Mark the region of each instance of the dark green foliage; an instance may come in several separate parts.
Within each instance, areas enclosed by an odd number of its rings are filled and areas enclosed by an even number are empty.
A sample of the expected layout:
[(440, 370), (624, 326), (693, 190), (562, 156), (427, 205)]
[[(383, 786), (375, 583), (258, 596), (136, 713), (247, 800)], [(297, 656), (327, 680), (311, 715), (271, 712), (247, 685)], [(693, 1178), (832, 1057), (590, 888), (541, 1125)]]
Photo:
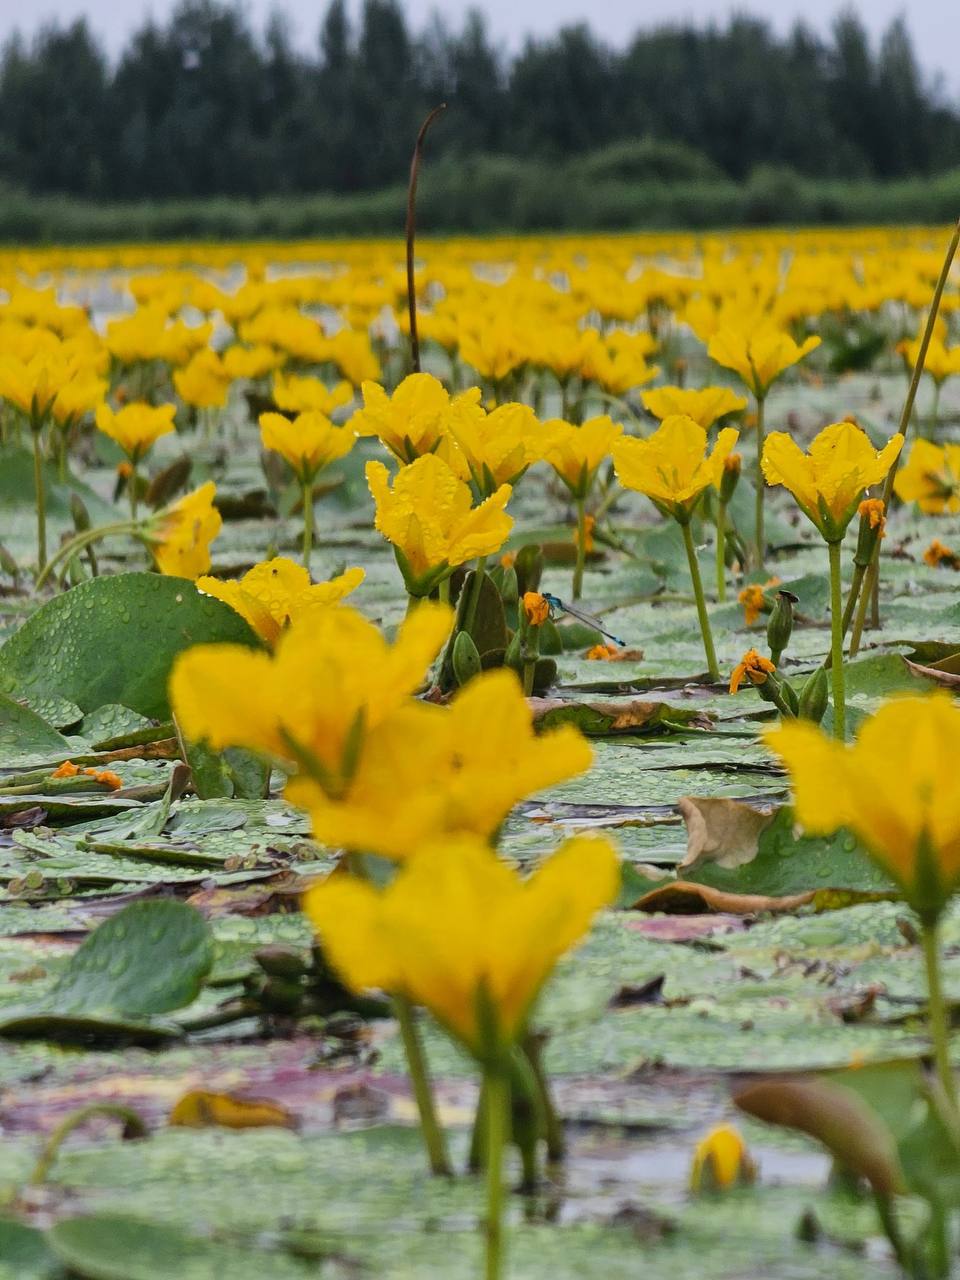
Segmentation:
[[(463, 207), (445, 212), (447, 226), (579, 227), (812, 220), (810, 212), (783, 207), (794, 174), (847, 180), (927, 175), (960, 165), (960, 114), (919, 71), (902, 18), (892, 23), (875, 53), (856, 14), (841, 14), (827, 40), (800, 26), (783, 39), (762, 19), (738, 15), (722, 27), (669, 26), (642, 31), (622, 51), (607, 47), (583, 23), (528, 43), (509, 60), (474, 12), (457, 32), (438, 22), (419, 34), (410, 30), (399, 0), (365, 0), (354, 26), (344, 0), (332, 0), (322, 20), (316, 54), (295, 50), (283, 18), (275, 15), (261, 36), (241, 7), (226, 0), (182, 0), (165, 24), (147, 18), (113, 67), (84, 21), (44, 27), (32, 43), (14, 35), (0, 59), (0, 182), (11, 189), (0, 210), (3, 237), (78, 239), (69, 207), (17, 205), (16, 192), (103, 201), (186, 200), (200, 197), (275, 198), (269, 213), (226, 201), (198, 215), (187, 208), (79, 215), (90, 239), (112, 236), (281, 235), (384, 229), (383, 208), (395, 227), (396, 209), (383, 195), (351, 208), (290, 202), (291, 194), (376, 192), (404, 178), (416, 129), (429, 107), (446, 100), (451, 107), (429, 144), (433, 160), (474, 158), (473, 179), (445, 179), (436, 189)], [(680, 183), (685, 191), (668, 210), (660, 197), (648, 210), (645, 188)], [(729, 206), (720, 193), (724, 177), (743, 182), (760, 166), (766, 167)], [(565, 162), (576, 157), (579, 180), (571, 191)], [(818, 217), (851, 218), (850, 210), (829, 206)], [(694, 219), (697, 196), (706, 194), (706, 209)]]

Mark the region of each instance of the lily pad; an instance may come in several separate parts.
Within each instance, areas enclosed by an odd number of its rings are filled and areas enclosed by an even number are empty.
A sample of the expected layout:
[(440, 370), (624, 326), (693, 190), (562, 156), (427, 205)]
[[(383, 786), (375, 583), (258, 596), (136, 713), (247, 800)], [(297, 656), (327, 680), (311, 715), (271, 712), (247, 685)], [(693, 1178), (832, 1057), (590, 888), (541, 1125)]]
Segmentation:
[(0, 649), (0, 691), (30, 699), (38, 695), (56, 695), (73, 700), (86, 714), (102, 706), (119, 703), (146, 718), (168, 718), (167, 682), (174, 659), (182, 651), (196, 644), (227, 642), (257, 647), (260, 641), (240, 615), (215, 598), (201, 594), (189, 580), (142, 573), (94, 578), (44, 604)]
[(172, 900), (134, 902), (100, 925), (75, 952), (39, 1005), (7, 1008), (0, 1024), (0, 1036), (62, 1039), (91, 1038), (122, 1038), (150, 1041), (178, 1034), (177, 1025), (159, 1018), (194, 1001), (213, 962), (212, 936), (202, 916), (192, 908)]
[(268, 1256), (250, 1247), (223, 1243), (187, 1233), (175, 1226), (114, 1214), (96, 1214), (66, 1220), (55, 1225), (49, 1234), (49, 1242), (56, 1256), (73, 1271), (89, 1280), (167, 1280), (177, 1275), (193, 1280), (262, 1280), (268, 1273), (272, 1280), (301, 1280), (319, 1274), (318, 1263), (305, 1263), (272, 1251)]
[(71, 748), (66, 738), (34, 711), (9, 697), (0, 694), (0, 762), (6, 768), (20, 768), (65, 758), (70, 754)]

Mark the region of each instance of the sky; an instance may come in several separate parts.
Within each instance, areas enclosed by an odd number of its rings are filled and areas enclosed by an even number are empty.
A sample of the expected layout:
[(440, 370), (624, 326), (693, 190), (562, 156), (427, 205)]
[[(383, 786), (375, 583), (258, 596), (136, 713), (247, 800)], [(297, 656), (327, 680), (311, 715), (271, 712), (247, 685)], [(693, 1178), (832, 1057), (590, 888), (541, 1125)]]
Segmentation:
[[(407, 0), (406, 7), (414, 27), (423, 25), (435, 10), (456, 27), (469, 7), (478, 7), (488, 15), (492, 32), (507, 48), (517, 48), (527, 34), (549, 34), (563, 24), (586, 20), (598, 34), (615, 44), (623, 43), (636, 28), (663, 22), (725, 20), (733, 10), (763, 14), (779, 31), (787, 30), (799, 15), (815, 28), (825, 30), (844, 0), (709, 0), (574, 0), (422, 0)], [(895, 16), (905, 11), (920, 63), (929, 75), (941, 74), (954, 95), (960, 94), (960, 72), (952, 55), (960, 45), (960, 6), (953, 0), (863, 0), (857, 6), (873, 34), (877, 37)], [(52, 17), (65, 21), (84, 14), (113, 54), (121, 47), (125, 37), (148, 13), (162, 19), (174, 6), (176, 0), (37, 0), (28, 7), (20, 0), (0, 0), (0, 39), (18, 27), (27, 34)], [(289, 14), (298, 44), (312, 46), (326, 0), (245, 0), (245, 6), (255, 21), (262, 21), (273, 7)], [(361, 0), (351, 0), (355, 11)]]

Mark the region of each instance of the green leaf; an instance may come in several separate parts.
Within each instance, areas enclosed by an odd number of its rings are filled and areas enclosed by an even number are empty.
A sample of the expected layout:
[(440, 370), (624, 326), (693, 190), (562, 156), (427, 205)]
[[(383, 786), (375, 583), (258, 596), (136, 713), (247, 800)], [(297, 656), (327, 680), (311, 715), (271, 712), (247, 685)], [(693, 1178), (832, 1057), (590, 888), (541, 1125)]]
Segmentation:
[(10, 698), (0, 694), (0, 765), (12, 768), (43, 764), (48, 762), (67, 758), (71, 753), (71, 746), (64, 737), (42, 718), (33, 711)]
[(57, 1260), (51, 1252), (42, 1232), (12, 1220), (0, 1218), (0, 1279), (8, 1276), (13, 1280), (50, 1280), (61, 1274)]
[(811, 891), (834, 890), (893, 895), (897, 892), (889, 879), (868, 856), (849, 833), (841, 831), (830, 837), (799, 836), (795, 834), (793, 810), (784, 806), (758, 838), (756, 857), (733, 869), (726, 869), (713, 862), (700, 864), (683, 877), (688, 880), (733, 893), (780, 897)]
[(167, 682), (173, 661), (180, 652), (196, 644), (227, 642), (257, 647), (260, 642), (246, 622), (223, 602), (201, 594), (189, 580), (144, 573), (135, 573), (91, 579), (42, 606), (0, 649), (0, 690), (29, 700), (48, 694), (72, 699), (86, 714), (104, 705), (119, 703), (142, 716), (158, 719), (168, 718)]
[(173, 1024), (156, 1024), (153, 1019), (188, 1005), (196, 998), (213, 963), (213, 940), (204, 918), (194, 908), (172, 900), (134, 902), (97, 927), (71, 957), (59, 978), (37, 1006), (8, 1008), (0, 1025), (0, 1035), (76, 1038), (77, 1034), (138, 1037), (140, 1030), (148, 1040), (177, 1033)]
[(197, 796), (202, 800), (217, 798), (262, 799), (266, 797), (269, 787), (270, 768), (257, 756), (241, 749), (229, 748), (222, 753), (214, 752), (204, 744), (186, 743), (185, 748)]
[(317, 1267), (274, 1252), (268, 1254), (247, 1246), (228, 1244), (189, 1234), (178, 1227), (120, 1215), (103, 1213), (70, 1219), (57, 1223), (49, 1233), (50, 1245), (59, 1259), (73, 1271), (89, 1280), (169, 1280), (177, 1275), (194, 1280), (260, 1280), (269, 1275), (272, 1280), (300, 1280), (319, 1273)]
[(847, 696), (852, 697), (859, 694), (874, 697), (884, 697), (903, 692), (930, 692), (935, 687), (931, 682), (913, 674), (902, 657), (895, 654), (876, 654), (845, 664), (845, 687)]

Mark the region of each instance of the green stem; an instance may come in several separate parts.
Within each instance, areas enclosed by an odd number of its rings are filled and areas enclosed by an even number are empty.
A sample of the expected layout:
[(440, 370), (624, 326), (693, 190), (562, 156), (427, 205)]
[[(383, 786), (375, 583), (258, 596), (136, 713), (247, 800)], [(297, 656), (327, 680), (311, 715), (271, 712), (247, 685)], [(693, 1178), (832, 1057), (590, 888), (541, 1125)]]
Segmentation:
[(929, 1032), (933, 1047), (935, 1070), (944, 1096), (950, 1108), (955, 1130), (960, 1124), (956, 1085), (949, 1057), (949, 1026), (947, 1009), (943, 994), (940, 967), (939, 922), (934, 919), (921, 922), (921, 937), (925, 963), (929, 1002), (928, 1013)]
[(765, 482), (762, 469), (762, 459), (765, 437), (764, 415), (765, 411), (765, 394), (756, 396), (757, 408), (757, 422), (756, 426), (757, 438), (756, 470), (755, 481), (756, 486), (755, 503), (755, 536), (757, 563), (757, 568), (763, 568), (766, 551), (764, 521), (764, 496)]
[(313, 507), (313, 482), (304, 480), (302, 486), (302, 499), (304, 524), (302, 549), (304, 566), (309, 572), (313, 540), (314, 514)]
[(41, 446), (41, 431), (35, 428), (33, 432), (35, 493), (37, 516), (38, 572), (38, 585), (43, 578), (47, 560), (46, 529), (46, 509), (42, 451)]
[(717, 597), (720, 603), (725, 602), (726, 596), (725, 534), (727, 504), (721, 501), (718, 505), (716, 521), (716, 575)]
[(438, 592), (438, 602), (443, 603), (450, 604), (451, 586), (451, 578), (448, 576), (440, 581), (437, 588)]
[(412, 1005), (406, 996), (395, 995), (393, 999), (395, 1012), (399, 1025), (431, 1171), (435, 1175), (452, 1177), (452, 1170), (447, 1153), (444, 1136), (437, 1117), (425, 1056), (415, 1023)]
[(867, 566), (861, 564), (855, 564), (854, 571), (843, 614), (843, 633), (846, 637), (858, 600)]
[(850, 639), (849, 652), (851, 659), (855, 657), (859, 651), (860, 646), (873, 591), (878, 585), (878, 560), (874, 558), (867, 570), (862, 582)]
[(525, 660), (523, 666), (523, 692), (525, 697), (531, 697), (534, 689), (536, 666), (536, 659), (532, 660)]
[(544, 1121), (544, 1132), (548, 1163), (559, 1164), (564, 1160), (566, 1153), (566, 1142), (562, 1124), (556, 1109), (550, 1089), (549, 1082), (542, 1060), (542, 1038), (535, 1033), (531, 1033), (524, 1039), (523, 1048), (526, 1055), (539, 1091)]
[(576, 500), (577, 514), (577, 539), (576, 560), (572, 585), (572, 599), (577, 600), (581, 598), (586, 554), (586, 513), (585, 498), (581, 497)]
[[(899, 421), (898, 430), (905, 438), (910, 424), (914, 404), (940, 307), (943, 293), (960, 243), (960, 220), (958, 220), (947, 248), (932, 299), (923, 335)], [(878, 591), (880, 550), (881, 542), (878, 538), (863, 591), (872, 599)], [(900, 459), (898, 454), (886, 476), (882, 496), (887, 512), (889, 510)], [(851, 658), (858, 652), (863, 626), (859, 613), (851, 637), (850, 652)]]
[(830, 570), (831, 596), (831, 670), (833, 697), (834, 737), (843, 742), (845, 738), (845, 704), (843, 658), (843, 608), (841, 574), (841, 542), (829, 542), (828, 546)]
[(485, 1103), (487, 1134), (486, 1151), (487, 1196), (485, 1280), (501, 1280), (503, 1259), (503, 1156), (507, 1133), (509, 1096), (508, 1080), (503, 1073), (493, 1070), (485, 1074)]
[(71, 1132), (95, 1115), (104, 1115), (122, 1121), (124, 1138), (144, 1138), (148, 1132), (138, 1113), (124, 1106), (107, 1103), (95, 1103), (80, 1108), (66, 1116), (51, 1133), (44, 1145), (28, 1181), (28, 1186), (40, 1186), (46, 1181), (62, 1145)]
[(83, 532), (75, 535), (62, 545), (42, 571), (35, 584), (36, 589), (41, 588), (49, 578), (57, 565), (83, 550), (87, 546), (113, 534), (126, 533), (136, 533), (138, 526), (129, 521), (124, 521)]
[(700, 572), (689, 522), (684, 522), (681, 526), (703, 642), (709, 675), (712, 681), (718, 681), (720, 677), (704, 595)]
[(138, 518), (138, 475), (136, 463), (131, 460), (131, 469), (127, 480), (129, 500), (132, 521), (136, 522)]
[(931, 416), (930, 431), (931, 439), (935, 441), (938, 433), (939, 405), (941, 390), (941, 382), (935, 381)]

